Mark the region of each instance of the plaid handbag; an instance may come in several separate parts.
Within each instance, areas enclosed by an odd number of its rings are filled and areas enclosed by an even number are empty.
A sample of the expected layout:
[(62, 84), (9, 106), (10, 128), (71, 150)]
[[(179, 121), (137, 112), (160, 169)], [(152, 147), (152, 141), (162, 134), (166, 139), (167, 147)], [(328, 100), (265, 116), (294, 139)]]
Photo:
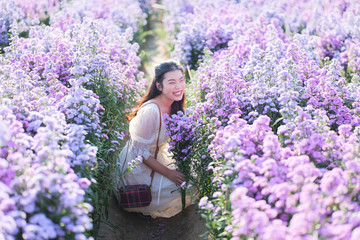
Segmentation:
[(142, 185), (129, 185), (119, 189), (120, 196), (121, 202), (120, 201), (120, 206), (124, 208), (129, 208), (142, 207), (149, 206), (152, 200), (151, 190), (150, 186), (149, 186), (145, 184), (140, 184)]
[[(149, 186), (145, 184), (133, 185), (128, 185), (123, 187), (119, 187), (118, 190), (120, 197), (120, 206), (124, 208), (129, 208), (144, 207), (149, 206), (152, 200), (151, 189), (152, 184), (155, 172), (153, 169), (150, 175), (151, 177), (151, 181)], [(159, 150), (159, 146), (158, 146), (160, 134), (161, 126), (161, 112), (159, 106), (155, 103), (158, 106), (160, 115), (160, 121), (159, 134), (157, 140), (157, 147), (155, 153), (155, 159), (157, 159), (157, 155)], [(128, 147), (123, 166), (122, 170), (123, 172), (126, 161), (128, 151), (129, 147)]]

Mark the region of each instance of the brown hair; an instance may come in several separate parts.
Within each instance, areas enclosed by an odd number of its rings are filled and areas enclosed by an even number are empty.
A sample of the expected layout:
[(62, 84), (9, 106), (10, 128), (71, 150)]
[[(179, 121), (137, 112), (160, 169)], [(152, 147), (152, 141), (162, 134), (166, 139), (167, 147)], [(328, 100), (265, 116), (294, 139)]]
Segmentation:
[[(166, 61), (168, 62), (164, 62), (159, 65), (155, 67), (155, 76), (146, 94), (142, 97), (137, 106), (133, 109), (131, 113), (126, 115), (127, 120), (129, 121), (135, 117), (138, 111), (143, 104), (148, 101), (152, 99), (153, 99), (161, 94), (161, 91), (157, 88), (156, 83), (159, 83), (162, 88), (163, 86), (164, 75), (168, 72), (176, 70), (180, 70), (184, 75), (184, 71), (182, 67), (181, 67), (176, 63), (172, 61)], [(171, 115), (175, 114), (179, 111), (180, 111), (184, 112), (185, 98), (185, 94), (184, 92), (183, 98), (179, 101), (174, 101), (172, 105), (171, 106)]]

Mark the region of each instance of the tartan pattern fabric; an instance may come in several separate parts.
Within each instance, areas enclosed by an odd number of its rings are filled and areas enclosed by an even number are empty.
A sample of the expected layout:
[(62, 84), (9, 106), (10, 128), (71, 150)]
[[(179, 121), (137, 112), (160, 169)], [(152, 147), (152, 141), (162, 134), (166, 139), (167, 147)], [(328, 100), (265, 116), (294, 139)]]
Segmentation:
[(124, 187), (120, 187), (119, 189), (120, 197), (120, 206), (124, 208), (129, 208), (142, 207), (149, 206), (152, 200), (151, 191), (150, 187), (148, 185), (142, 184), (140, 185), (129, 185)]

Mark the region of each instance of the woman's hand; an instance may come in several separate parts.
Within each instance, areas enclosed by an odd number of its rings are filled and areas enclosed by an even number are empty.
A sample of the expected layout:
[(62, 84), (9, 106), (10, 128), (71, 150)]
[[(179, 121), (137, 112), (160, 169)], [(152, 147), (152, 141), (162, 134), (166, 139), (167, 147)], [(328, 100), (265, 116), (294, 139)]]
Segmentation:
[(184, 175), (180, 172), (177, 170), (175, 170), (169, 169), (168, 174), (165, 176), (172, 181), (177, 185), (180, 186), (185, 180)]
[(177, 170), (173, 170), (168, 168), (159, 162), (151, 156), (149, 158), (145, 160), (144, 158), (143, 163), (152, 169), (166, 177), (170, 180), (174, 182), (176, 185), (181, 186), (181, 185), (185, 180), (185, 178), (183, 174)]

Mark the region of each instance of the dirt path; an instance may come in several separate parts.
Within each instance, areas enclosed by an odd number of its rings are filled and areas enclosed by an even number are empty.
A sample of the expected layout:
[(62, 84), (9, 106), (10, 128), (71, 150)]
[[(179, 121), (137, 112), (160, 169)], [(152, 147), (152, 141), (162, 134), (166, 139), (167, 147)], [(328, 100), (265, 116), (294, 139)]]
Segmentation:
[(126, 212), (119, 207), (115, 197), (112, 197), (110, 205), (110, 209), (108, 222), (103, 222), (101, 223), (97, 238), (99, 240), (198, 240), (205, 239), (199, 236), (207, 232), (203, 220), (197, 212), (195, 205), (193, 205), (185, 209), (183, 213), (182, 212), (171, 218), (159, 218), (155, 219), (142, 217), (139, 214)]
[(154, 14), (149, 24), (150, 30), (150, 34), (146, 37), (146, 41), (143, 46), (141, 51), (146, 51), (146, 58), (143, 64), (142, 69), (146, 76), (148, 77), (149, 81), (154, 78), (154, 70), (155, 66), (156, 66), (162, 62), (170, 59), (170, 55), (168, 47), (166, 41), (166, 31), (164, 28), (162, 20), (163, 14), (163, 10), (161, 9), (161, 5), (155, 5), (159, 7), (153, 8)]
[[(101, 240), (186, 240), (200, 240), (205, 238), (199, 236), (206, 232), (205, 222), (198, 213), (195, 205), (188, 207), (184, 211), (169, 219), (163, 218), (152, 219), (143, 217), (139, 214), (126, 212), (120, 208), (114, 195), (113, 195), (110, 202), (109, 211), (109, 220), (101, 222), (96, 240)], [(142, 68), (149, 80), (153, 78), (155, 66), (165, 60), (169, 60), (169, 55), (167, 51), (167, 47), (164, 36), (165, 32), (161, 20), (162, 14), (160, 9), (154, 9), (158, 11), (154, 14), (156, 18), (151, 21), (150, 26), (152, 30), (152, 34), (146, 37), (146, 42), (143, 49), (146, 53), (147, 58)]]

